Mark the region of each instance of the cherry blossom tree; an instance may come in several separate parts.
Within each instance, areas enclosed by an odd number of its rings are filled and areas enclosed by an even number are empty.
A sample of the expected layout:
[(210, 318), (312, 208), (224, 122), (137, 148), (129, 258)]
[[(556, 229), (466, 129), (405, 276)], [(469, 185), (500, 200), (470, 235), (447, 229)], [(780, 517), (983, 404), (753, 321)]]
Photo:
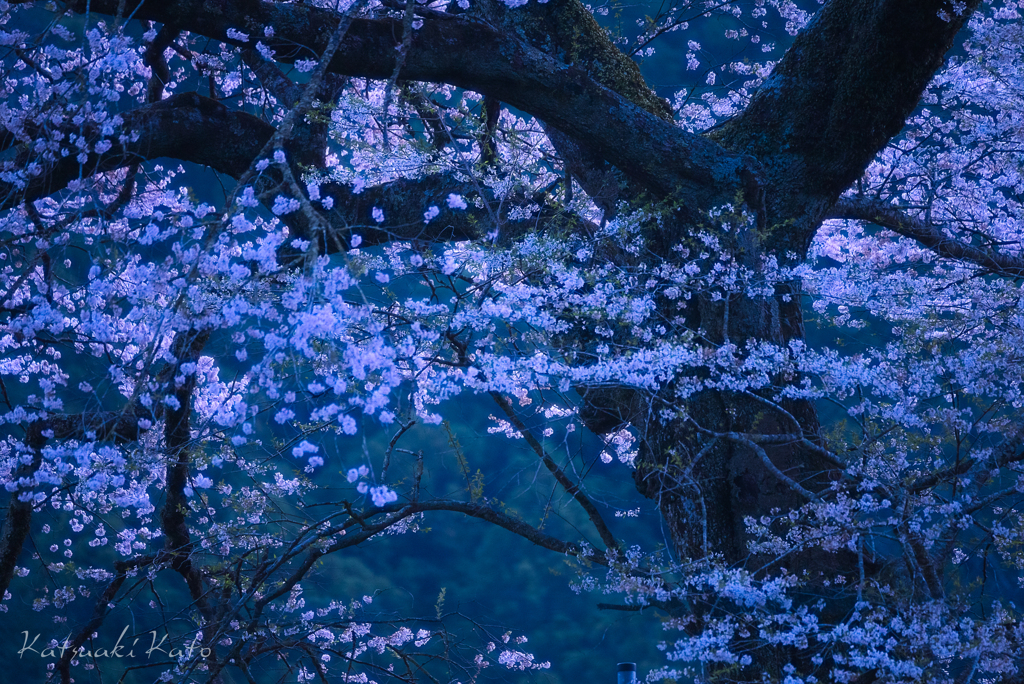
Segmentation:
[[(347, 550), (375, 538), (473, 516), (578, 562), (577, 589), (618, 595), (617, 609), (655, 608), (666, 616), (666, 666), (647, 680), (825, 683), (1021, 681), (1024, 632), (1014, 601), (1024, 566), (1024, 364), (1022, 153), (1024, 138), (1023, 34), (1018, 0), (877, 0), (684, 2), (639, 21), (639, 36), (611, 36), (580, 1), (219, 0), (7, 2), (0, 2), (4, 98), (0, 106), (0, 474), (10, 498), (0, 537), (1, 610), (21, 595), (70, 634), (49, 647), (52, 681), (88, 678), (98, 660), (93, 636), (113, 611), (129, 607), (141, 621), (186, 621), (190, 640), (144, 674), (167, 681), (422, 681), (436, 676), (474, 682), (486, 668), (542, 669), (511, 633), (462, 643), (438, 620), (376, 622), (360, 617), (369, 597), (313, 598), (302, 588)], [(493, 440), (520, 439), (584, 525), (559, 530), (504, 505), (467, 466), (445, 412), (466, 398), (491, 404)], [(667, 548), (644, 548), (626, 539), (589, 492), (584, 473), (614, 467), (660, 512)], [(415, 445), (419, 432), (445, 430), (466, 474), (466, 488), (442, 496), (423, 484), (435, 455)], [(677, 68), (693, 82), (668, 101), (652, 91), (636, 64), (669, 37), (687, 49)], [(570, 434), (596, 433), (604, 449), (564, 450)], [(89, 619), (66, 621), (70, 602), (89, 603)], [(370, 431), (387, 435), (379, 449), (366, 446)]]

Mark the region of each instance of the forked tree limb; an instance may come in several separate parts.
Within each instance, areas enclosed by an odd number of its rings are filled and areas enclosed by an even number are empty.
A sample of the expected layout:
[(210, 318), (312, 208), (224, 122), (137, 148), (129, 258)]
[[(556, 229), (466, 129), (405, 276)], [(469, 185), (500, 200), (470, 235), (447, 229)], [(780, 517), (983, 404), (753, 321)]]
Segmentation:
[[(585, 68), (563, 62), (517, 36), (469, 16), (426, 11), (406, 55), (393, 49), (403, 41), (401, 18), (355, 19), (329, 67), (338, 74), (379, 79), (389, 79), (402, 59), (399, 78), (453, 84), (513, 105), (576, 139), (654, 194), (687, 199), (686, 206), (706, 209), (741, 190), (754, 202), (763, 189), (769, 241), (774, 249), (804, 251), (827, 210), (901, 127), (979, 0), (959, 4), (957, 9), (943, 0), (831, 0), (801, 33), (744, 112), (709, 138), (688, 133), (599, 83)], [(155, 3), (117, 0), (72, 0), (71, 9), (113, 15), (121, 8), (139, 18), (170, 24), (225, 43), (247, 47), (241, 40), (227, 37), (229, 29), (256, 31), (274, 25), (275, 36), (261, 38), (283, 63), (321, 55), (340, 15), (308, 5), (225, 0), (215, 4), (193, 1)]]
[(979, 4), (979, 0), (953, 3), (943, 0), (832, 0), (816, 13), (742, 112), (712, 135), (727, 148), (753, 155), (761, 164), (764, 184), (769, 188), (766, 199), (771, 244), (775, 250), (803, 253), (832, 203), (857, 179), (886, 144), (901, 131), (931, 79), (941, 67), (958, 34)]
[[(527, 112), (575, 138), (587, 141), (594, 151), (650, 190), (665, 196), (684, 191), (707, 202), (724, 187), (735, 188), (746, 162), (738, 155), (701, 136), (689, 133), (601, 85), (582, 67), (565, 64), (507, 33), (468, 16), (424, 11), (423, 26), (416, 31), (400, 70), (399, 79), (450, 84), (490, 96)], [(265, 2), (244, 3), (228, 1), (213, 5), (204, 2), (126, 3), (126, 11), (141, 19), (175, 24), (190, 32), (244, 48), (248, 44), (228, 36), (229, 29), (253, 30), (266, 26), (275, 26), (274, 37), (260, 37), (282, 63), (319, 57), (340, 17), (337, 13), (308, 5)], [(330, 70), (339, 74), (385, 80), (390, 79), (401, 56), (394, 48), (402, 43), (402, 19), (356, 19), (330, 63)], [(114, 15), (121, 0), (89, 0), (89, 12)], [(68, 4), (77, 13), (86, 11), (86, 0), (76, 0)]]

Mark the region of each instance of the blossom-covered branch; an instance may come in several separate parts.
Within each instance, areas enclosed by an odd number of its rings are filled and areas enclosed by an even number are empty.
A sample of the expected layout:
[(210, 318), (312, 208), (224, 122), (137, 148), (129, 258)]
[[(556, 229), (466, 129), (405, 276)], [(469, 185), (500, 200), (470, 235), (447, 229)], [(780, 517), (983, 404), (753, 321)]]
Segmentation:
[(943, 258), (972, 263), (984, 270), (994, 274), (1017, 278), (1024, 277), (1024, 259), (1016, 255), (997, 252), (985, 246), (977, 246), (947, 233), (942, 226), (932, 225), (896, 206), (877, 201), (854, 198), (841, 198), (830, 212), (828, 218), (861, 220), (870, 222), (917, 241)]

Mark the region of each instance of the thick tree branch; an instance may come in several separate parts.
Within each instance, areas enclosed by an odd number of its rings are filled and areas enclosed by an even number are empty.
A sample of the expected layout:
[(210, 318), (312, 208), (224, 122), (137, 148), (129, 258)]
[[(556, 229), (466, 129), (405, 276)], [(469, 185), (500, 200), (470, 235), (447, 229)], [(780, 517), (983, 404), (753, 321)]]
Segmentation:
[(147, 48), (144, 54), (144, 62), (151, 68), (152, 74), (149, 80), (147, 90), (147, 102), (158, 102), (162, 99), (165, 85), (171, 80), (169, 68), (163, 55), (164, 51), (175, 41), (181, 31), (170, 25), (165, 24)]
[[(274, 129), (254, 116), (230, 110), (213, 100), (194, 93), (185, 93), (123, 113), (121, 131), (127, 134), (123, 143), (115, 136), (110, 136), (111, 149), (101, 155), (92, 153), (83, 165), (71, 155), (45, 165), (40, 174), (29, 179), (23, 189), (8, 183), (0, 183), (0, 211), (53, 194), (65, 188), (69, 182), (80, 177), (113, 170), (139, 162), (168, 157), (205, 165), (237, 178), (245, 172), (259, 148), (255, 142), (268, 140)], [(99, 140), (102, 136), (93, 125), (80, 132), (89, 140)]]
[[(941, 65), (958, 32), (980, 1), (969, 0), (956, 15), (950, 3), (939, 0), (830, 0), (802, 32), (742, 113), (713, 134), (726, 147), (755, 156), (767, 172), (769, 226), (776, 226), (777, 248), (805, 250), (823, 214), (847, 187), (855, 181), (885, 144), (903, 128), (907, 116), (914, 110), (925, 87)], [(937, 16), (945, 11), (948, 21)]]
[[(450, 193), (474, 197), (481, 188), (443, 172), (418, 179), (401, 179), (354, 193), (350, 188), (333, 182), (321, 185), (320, 196), (333, 199), (333, 209), (321, 212), (328, 232), (317, 234), (301, 211), (283, 216), (295, 235), (319, 240), (321, 255), (347, 250), (352, 233), (358, 233), (366, 247), (396, 240), (433, 241), (476, 239), (495, 228), (490, 213), (471, 204), (466, 210), (453, 210), (445, 200)], [(203, 165), (240, 180), (274, 134), (274, 127), (247, 113), (229, 110), (215, 101), (193, 93), (183, 93), (127, 113), (110, 150), (101, 155), (92, 154), (84, 167), (87, 173), (104, 172), (166, 157)], [(22, 189), (0, 182), (0, 211), (58, 192), (80, 176), (80, 164), (70, 157), (47, 166)], [(572, 231), (593, 229), (580, 219), (543, 206), (541, 216), (548, 229), (559, 226)], [(500, 226), (506, 235), (535, 231), (539, 218), (506, 223)], [(284, 185), (280, 173), (273, 165), (264, 172), (267, 185), (272, 188)], [(441, 213), (428, 224), (424, 222), (423, 211), (433, 203)], [(371, 212), (375, 207), (383, 211), (386, 221), (378, 224)], [(273, 192), (262, 193), (268, 204), (273, 202)]]
[(1024, 258), (995, 252), (947, 236), (942, 229), (910, 215), (898, 207), (878, 201), (852, 198), (841, 198), (828, 214), (826, 218), (865, 220), (915, 240), (942, 257), (959, 261), (967, 261), (995, 274), (1016, 278), (1024, 277)]
[[(735, 186), (746, 162), (739, 155), (728, 152), (715, 143), (684, 131), (596, 82), (584, 68), (563, 63), (518, 39), (470, 17), (426, 11), (423, 26), (416, 31), (399, 74), (399, 79), (447, 83), (487, 95), (530, 113), (574, 138), (588, 141), (592, 149), (653, 192), (665, 195), (685, 190), (700, 204), (707, 204), (716, 195), (715, 188)], [(275, 37), (260, 39), (276, 52), (280, 61), (319, 57), (340, 17), (336, 13), (307, 5), (264, 2), (224, 2), (215, 4), (194, 2), (140, 3), (128, 2), (125, 9), (137, 17), (181, 26), (185, 30), (246, 48), (240, 41), (227, 38), (228, 28), (275, 25)], [(385, 80), (391, 77), (400, 56), (395, 47), (401, 44), (402, 26), (400, 19), (355, 19), (329, 66), (334, 73)], [(91, 0), (91, 13), (115, 14), (119, 0)], [(76, 0), (68, 5), (77, 12), (86, 11), (86, 0)]]

